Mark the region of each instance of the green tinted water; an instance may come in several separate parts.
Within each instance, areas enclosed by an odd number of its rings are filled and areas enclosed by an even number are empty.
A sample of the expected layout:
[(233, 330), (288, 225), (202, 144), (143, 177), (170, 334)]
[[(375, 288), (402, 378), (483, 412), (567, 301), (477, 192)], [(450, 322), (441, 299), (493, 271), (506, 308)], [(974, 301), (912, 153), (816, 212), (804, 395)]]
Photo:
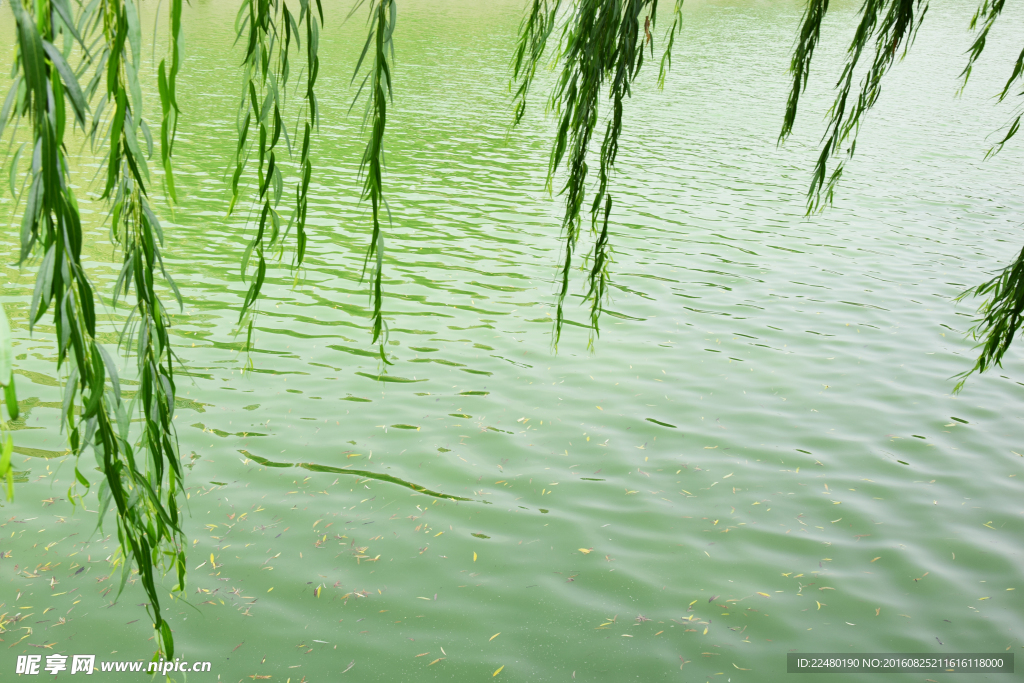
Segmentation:
[[(1023, 19), (1019, 8), (1009, 9), (963, 99), (954, 99), (972, 5), (932, 9), (910, 57), (893, 72), (831, 212), (804, 219), (803, 199), (839, 50), (823, 52), (795, 140), (776, 150), (798, 5), (740, 2), (693, 4), (665, 92), (656, 93), (649, 73), (631, 102), (616, 184), (614, 291), (595, 354), (586, 352), (586, 330), (567, 325), (557, 356), (550, 350), (559, 203), (542, 193), (550, 129), (538, 102), (522, 131), (507, 139), (506, 66), (520, 13), (519, 3), (423, 2), (401, 7), (395, 108), (388, 139), (387, 316), (392, 366), (384, 377), (369, 342), (366, 287), (359, 279), (368, 232), (356, 172), (363, 143), (348, 81), (363, 28), (339, 25), (346, 5), (332, 2), (321, 49), (323, 118), (310, 208), (311, 240), (299, 282), (285, 266), (268, 271), (251, 373), (234, 323), (247, 285), (237, 279), (246, 215), (225, 219), (239, 55), (230, 49), (232, 9), (199, 1), (189, 10), (177, 170), (181, 205), (169, 223), (166, 257), (187, 301), (173, 328), (188, 376), (181, 380), (176, 424), (188, 469), (189, 605), (167, 602), (181, 657), (212, 662), (212, 671), (193, 680), (492, 680), (542, 681), (783, 680), (786, 652), (1021, 652), (1024, 645), (1021, 403), (1024, 366), (1017, 348), (1001, 370), (973, 379), (956, 398), (949, 377), (970, 366), (969, 308), (950, 299), (1009, 260), (1020, 244), (1019, 146), (981, 163), (986, 137), (1009, 113), (990, 104), (1019, 48), (1006, 28)], [(17, 329), (18, 379), (24, 417), (17, 425), (17, 467), (27, 474), (0, 522), (3, 619), (5, 673), (19, 654), (95, 653), (103, 660), (150, 658), (152, 634), (134, 578), (117, 605), (112, 523), (94, 535), (95, 515), (64, 500), (74, 474), (58, 429), (60, 397), (51, 327), (24, 327), (34, 271), (16, 267), (16, 227), (3, 228), (2, 303)], [(94, 221), (93, 278), (110, 288), (115, 272), (100, 205), (85, 203)], [(472, 501), (442, 500), (388, 481), (335, 471), (348, 466)], [(836, 9), (829, 36), (845, 38), (854, 6)], [(10, 14), (0, 17), (4, 65), (12, 59)], [(8, 226), (14, 203), (3, 195), (0, 213)]]

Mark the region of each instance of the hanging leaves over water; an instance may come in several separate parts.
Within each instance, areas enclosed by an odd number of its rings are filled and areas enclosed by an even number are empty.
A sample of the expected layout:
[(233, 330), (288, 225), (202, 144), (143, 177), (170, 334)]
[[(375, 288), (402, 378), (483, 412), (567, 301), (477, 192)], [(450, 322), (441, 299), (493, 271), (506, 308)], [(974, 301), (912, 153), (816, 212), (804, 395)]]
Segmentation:
[(973, 339), (980, 342), (981, 354), (971, 369), (956, 376), (961, 377), (953, 392), (959, 392), (970, 375), (976, 372), (983, 372), (993, 366), (1001, 366), (1001, 360), (1024, 323), (1024, 248), (1015, 260), (994, 278), (963, 293), (956, 300), (960, 301), (968, 297), (989, 297), (979, 308), (980, 317), (968, 332)]
[[(520, 28), (519, 38), (512, 61), (512, 85), (515, 89), (513, 127), (523, 120), (528, 92), (552, 34), (560, 27), (559, 47), (553, 61), (562, 67), (547, 104), (559, 121), (548, 170), (549, 191), (564, 159), (568, 178), (559, 193), (565, 195), (565, 209), (562, 220), (564, 254), (559, 276), (561, 281), (554, 330), (554, 343), (557, 347), (565, 317), (563, 309), (582, 226), (581, 212), (585, 204), (591, 153), (590, 149), (600, 118), (600, 106), (607, 88), (611, 108), (599, 154), (597, 187), (590, 205), (590, 224), (594, 242), (583, 263), (589, 270), (584, 300), (590, 303), (591, 344), (599, 333), (599, 318), (608, 295), (610, 252), (609, 220), (613, 206), (609, 183), (619, 149), (619, 141), (623, 127), (624, 103), (645, 59), (645, 48), (654, 57), (653, 34), (657, 16), (658, 0), (575, 0), (566, 9), (562, 0), (534, 0)], [(682, 22), (682, 2), (677, 0), (659, 75), (659, 85), (663, 84), (675, 35)]]
[(397, 21), (397, 4), (395, 0), (360, 0), (349, 14), (349, 18), (365, 4), (369, 9), (367, 38), (354, 71), (352, 82), (356, 81), (366, 64), (366, 72), (353, 101), (352, 108), (356, 105), (364, 89), (368, 88), (363, 126), (370, 126), (370, 137), (361, 161), (360, 172), (364, 177), (363, 199), (370, 202), (372, 225), (372, 233), (363, 268), (364, 277), (367, 267), (371, 267), (373, 314), (373, 343), (378, 343), (380, 359), (389, 365), (384, 349), (387, 338), (387, 326), (382, 313), (383, 291), (382, 287), (384, 236), (381, 224), (381, 210), (388, 210), (383, 191), (384, 139), (386, 127), (388, 102), (392, 100), (392, 74), (394, 59), (393, 36)]
[[(846, 162), (854, 156), (862, 116), (876, 104), (881, 93), (881, 82), (896, 60), (905, 57), (928, 10), (928, 0), (866, 0), (859, 10), (859, 23), (847, 52), (842, 74), (836, 86), (836, 98), (829, 112), (829, 121), (807, 196), (807, 213), (822, 211), (833, 202), (835, 189), (842, 176)], [(959, 392), (970, 375), (999, 365), (1018, 330), (1024, 329), (1024, 251), (994, 279), (961, 293), (957, 302), (969, 296), (991, 296), (979, 309), (981, 317), (968, 333), (980, 342), (981, 354), (971, 369), (956, 376), (960, 378), (953, 392)], [(820, 37), (822, 24), (829, 7), (829, 0), (809, 0), (803, 19), (791, 63), (792, 83), (779, 142), (783, 142), (792, 133), (801, 96), (807, 87), (812, 59)], [(961, 74), (963, 90), (986, 45), (989, 32), (1005, 6), (1005, 0), (983, 0), (969, 22), (969, 29), (976, 33), (968, 53), (968, 62)], [(1024, 97), (1024, 52), (1023, 48), (997, 100), (1002, 103), (1013, 91)], [(997, 153), (1019, 132), (1024, 107), (1019, 105), (999, 140), (987, 151), (986, 158)], [(852, 93), (854, 74), (865, 52), (873, 52), (871, 63), (859, 86), (859, 93)], [(830, 173), (829, 162), (836, 162)]]
[[(266, 256), (277, 248), (283, 252), (282, 243), (294, 223), (296, 231), (295, 267), (302, 265), (307, 242), (306, 227), (308, 208), (308, 192), (312, 174), (310, 155), (312, 129), (319, 126), (319, 110), (314, 89), (319, 71), (319, 31), (323, 24), (323, 13), (320, 0), (299, 0), (298, 14), (283, 0), (243, 0), (236, 18), (235, 28), (238, 42), (247, 45), (243, 67), (243, 90), (238, 113), (238, 133), (234, 171), (231, 182), (232, 199), (227, 212), (230, 216), (239, 198), (241, 178), (251, 157), (257, 156), (257, 203), (259, 216), (255, 235), (245, 249), (240, 270), (244, 279), (251, 259), (255, 256), (256, 266), (239, 315), (240, 322), (257, 301), (266, 277)], [(290, 154), (291, 142), (283, 117), (288, 83), (296, 56), (291, 52), (301, 53), (303, 38), (305, 42), (305, 63), (301, 71), (304, 96), (301, 115), (302, 143), (299, 161), (294, 214), (282, 233), (278, 208), (284, 189), (280, 142), (284, 142)], [(246, 348), (251, 349), (251, 320)]]
[[(161, 614), (155, 569), (176, 570), (179, 591), (184, 589), (185, 546), (177, 500), (183, 486), (174, 427), (174, 356), (169, 339), (169, 315), (155, 291), (154, 274), (160, 273), (180, 306), (183, 301), (162, 260), (163, 231), (149, 201), (152, 135), (144, 117), (141, 82), (142, 31), (137, 0), (101, 0), (73, 4), (68, 0), (13, 1), (11, 7), (18, 31), (13, 84), (0, 113), (0, 136), (10, 122), (28, 121), (32, 131), (31, 158), (23, 194), (20, 261), (41, 257), (29, 315), (30, 331), (53, 305), (58, 349), (58, 367), (69, 366), (61, 417), (76, 459), (91, 445), (104, 478), (99, 487), (100, 517), (114, 502), (123, 561), (122, 590), (133, 563), (140, 574), (161, 647), (168, 659), (174, 654), (171, 631)], [(266, 274), (265, 253), (277, 248), (293, 222), (297, 233), (296, 265), (304, 260), (309, 183), (311, 178), (310, 137), (319, 117), (314, 89), (319, 68), (318, 35), (324, 19), (319, 0), (298, 0), (298, 13), (281, 0), (242, 0), (235, 28), (247, 47), (231, 208), (239, 198), (239, 183), (250, 156), (258, 156), (260, 223), (243, 259), (243, 275), (254, 250), (259, 263), (242, 308), (243, 316), (256, 302)], [(113, 302), (129, 297), (130, 310), (119, 340), (127, 354), (136, 356), (139, 390), (129, 407), (122, 402), (117, 366), (109, 352), (97, 342), (95, 303), (97, 297), (81, 261), (84, 233), (70, 175), (65, 140), (69, 119), (88, 139), (94, 152), (104, 159), (102, 199), (110, 203), (110, 236), (123, 253), (123, 264), (114, 287)], [(168, 57), (156, 69), (161, 113), (159, 148), (165, 194), (176, 201), (172, 160), (179, 110), (176, 93), (182, 54), (182, 0), (170, 0)], [(302, 141), (294, 214), (283, 235), (277, 209), (283, 190), (278, 143), (292, 147), (282, 116), (293, 48), (300, 50), (305, 47)], [(0, 354), (8, 414), (17, 418), (17, 404), (7, 355)], [(92, 485), (76, 465), (76, 481), (88, 490)], [(12, 160), (12, 182), (24, 144)], [(130, 434), (132, 421), (141, 423), (141, 433)], [(73, 54), (81, 62), (72, 69), (69, 60)]]
[[(841, 177), (846, 163), (854, 154), (861, 118), (877, 101), (881, 93), (881, 81), (897, 59), (905, 56), (928, 9), (927, 0), (867, 0), (859, 11), (860, 20), (848, 50), (842, 73), (836, 86), (837, 94), (829, 115), (828, 126), (808, 192), (807, 205), (808, 213), (822, 210), (832, 203), (835, 188)], [(821, 34), (821, 26), (829, 7), (829, 0), (809, 0), (790, 66), (793, 79), (780, 138), (780, 144), (793, 132), (800, 97), (808, 85), (811, 63)], [(859, 94), (851, 102), (851, 94), (855, 72), (866, 50), (873, 50), (874, 54), (867, 73), (861, 81)], [(829, 173), (828, 164), (838, 158), (835, 168)]]
[[(31, 126), (32, 150), (21, 228), (21, 263), (37, 255), (41, 260), (29, 312), (30, 330), (52, 306), (58, 344), (58, 367), (68, 366), (62, 416), (76, 460), (91, 446), (104, 477), (99, 487), (100, 521), (113, 500), (124, 566), (122, 590), (133, 562), (140, 575), (161, 648), (169, 658), (174, 652), (169, 625), (161, 618), (156, 569), (177, 570), (178, 590), (184, 589), (184, 540), (177, 503), (182, 478), (173, 423), (174, 396), (173, 355), (168, 341), (168, 314), (155, 291), (154, 274), (160, 273), (180, 304), (177, 288), (164, 268), (161, 253), (163, 234), (148, 201), (149, 170), (146, 158), (152, 154), (152, 136), (144, 119), (140, 79), (142, 38), (138, 7), (134, 0), (100, 0), (73, 8), (68, 0), (38, 0), (31, 5), (15, 0), (11, 4), (18, 32), (13, 84), (0, 115), (0, 135), (11, 120), (25, 121)], [(120, 296), (133, 298), (120, 341), (136, 354), (140, 391), (129, 407), (122, 402), (116, 364), (108, 351), (97, 342), (95, 294), (81, 260), (84, 232), (70, 176), (65, 140), (69, 119), (105, 157), (103, 199), (111, 203), (111, 238), (123, 250), (123, 266), (114, 287), (114, 304)], [(162, 114), (161, 154), (168, 169), (176, 119), (175, 82), (179, 60), (181, 0), (171, 0), (171, 69), (160, 63)], [(132, 412), (143, 427), (134, 442), (129, 435)], [(75, 465), (76, 481), (87, 489), (92, 485)], [(82, 61), (74, 70), (68, 61), (73, 51)], [(146, 141), (147, 154), (143, 154), (139, 136)], [(169, 193), (174, 181), (167, 175)]]

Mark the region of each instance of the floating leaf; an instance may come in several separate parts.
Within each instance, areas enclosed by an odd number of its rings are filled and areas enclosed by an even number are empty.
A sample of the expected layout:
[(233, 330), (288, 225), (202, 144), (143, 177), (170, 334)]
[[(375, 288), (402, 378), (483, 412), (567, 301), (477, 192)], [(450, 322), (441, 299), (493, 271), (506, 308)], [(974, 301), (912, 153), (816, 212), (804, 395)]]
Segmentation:
[(494, 640), (502, 632), (497, 632), (499, 633), (496, 633), (492, 636), (489, 638), (489, 642)]
[(495, 677), (503, 670), (504, 666), (505, 665), (501, 665), (492, 675), (492, 677)]

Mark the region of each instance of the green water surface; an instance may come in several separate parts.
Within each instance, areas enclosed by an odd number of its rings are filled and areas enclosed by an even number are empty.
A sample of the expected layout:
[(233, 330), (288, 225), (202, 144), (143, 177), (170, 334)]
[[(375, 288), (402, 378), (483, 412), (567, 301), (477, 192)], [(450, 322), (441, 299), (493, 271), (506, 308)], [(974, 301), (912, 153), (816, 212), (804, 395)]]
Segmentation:
[[(367, 286), (360, 278), (370, 228), (357, 171), (365, 138), (349, 79), (364, 33), (360, 16), (343, 26), (346, 2), (329, 1), (321, 46), (321, 128), (317, 141), (306, 261), (296, 280), (287, 255), (269, 268), (251, 355), (235, 323), (248, 285), (238, 277), (249, 207), (225, 219), (239, 82), (231, 3), (195, 0), (185, 14), (186, 57), (179, 88), (182, 116), (176, 163), (179, 207), (161, 212), (168, 238), (164, 255), (186, 301), (172, 328), (183, 369), (175, 422), (187, 471), (188, 602), (165, 602), (180, 657), (213, 662), (195, 681), (785, 681), (786, 652), (1024, 653), (1023, 361), (1020, 348), (953, 397), (951, 376), (971, 366), (971, 306), (951, 299), (1007, 263), (1022, 244), (1019, 144), (983, 163), (984, 151), (1011, 111), (992, 104), (1019, 50), (1020, 6), (1008, 6), (962, 99), (955, 99), (973, 5), (960, 0), (932, 7), (910, 55), (888, 78), (831, 211), (805, 218), (804, 195), (856, 4), (835, 4), (794, 139), (777, 149), (799, 3), (741, 0), (690, 4), (664, 93), (648, 71), (631, 98), (614, 187), (612, 295), (593, 354), (576, 284), (557, 355), (551, 337), (561, 204), (543, 191), (552, 124), (536, 99), (522, 129), (508, 136), (507, 68), (523, 3), (414, 0), (399, 7), (394, 103), (387, 136), (386, 318), (390, 328), (387, 374), (370, 343)], [(17, 654), (94, 653), (101, 659), (150, 659), (155, 645), (135, 576), (118, 602), (113, 519), (97, 532), (94, 496), (75, 510), (65, 498), (74, 477), (59, 424), (61, 394), (52, 325), (26, 330), (35, 267), (18, 268), (15, 204), (6, 190), (0, 199), (0, 299), (14, 327), (22, 418), (16, 424), (17, 498), (0, 512), (0, 680), (12, 680)], [(109, 291), (118, 268), (92, 178), (97, 161), (85, 153), (77, 159), (83, 210), (91, 224), (87, 261), (98, 290)], [(13, 59), (11, 14), (0, 9), (0, 72)], [(103, 340), (112, 348), (127, 311), (107, 302)], [(924, 681), (928, 674), (845, 677), (850, 681)], [(1009, 680), (1015, 676), (977, 674), (956, 681)], [(467, 500), (434, 497), (400, 482)]]

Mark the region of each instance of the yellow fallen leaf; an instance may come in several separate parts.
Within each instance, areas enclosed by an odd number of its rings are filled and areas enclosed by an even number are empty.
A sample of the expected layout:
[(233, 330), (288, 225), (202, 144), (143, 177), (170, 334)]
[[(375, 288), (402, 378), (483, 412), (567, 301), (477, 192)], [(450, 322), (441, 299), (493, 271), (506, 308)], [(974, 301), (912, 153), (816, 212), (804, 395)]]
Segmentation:
[(881, 557), (880, 555), (879, 557), (877, 557), (872, 560), (871, 559), (871, 563), (873, 563), (878, 560), (882, 558)]
[(741, 670), (752, 670), (750, 669), (739, 667), (734, 663), (733, 662), (733, 666), (738, 669)]
[(762, 592), (758, 592), (757, 594), (767, 598), (770, 598), (770, 595), (766, 593)]
[(426, 653), (422, 653), (415, 656), (414, 658), (416, 658), (428, 655), (430, 653), (428, 652), (424, 652)]
[(702, 635), (706, 635), (708, 632), (708, 628), (710, 628), (706, 626), (704, 630)]
[(275, 588), (271, 587), (267, 592), (269, 593), (270, 592)]
[(427, 666), (430, 666), (437, 663), (437, 662), (441, 661), (441, 658), (438, 658), (434, 660)]
[(499, 632), (495, 634), (489, 639), (489, 642), (494, 640), (501, 632)]
[(216, 564), (213, 553), (211, 553), (210, 558), (210, 563), (216, 568), (217, 565)]
[(579, 552), (586, 554), (588, 554), (592, 551), (592, 547), (591, 549), (579, 548)]
[(821, 603), (817, 601), (816, 600), (817, 608), (819, 611), (822, 606), (822, 603)]
[(603, 408), (601, 406), (597, 406), (595, 407), (599, 410), (602, 410), (603, 412)]
[(990, 597), (986, 596), (987, 597), (983, 597), (979, 598), (979, 601), (990, 599)]
[(476, 562), (477, 560), (477, 554), (475, 551), (473, 554), (473, 561)]
[(492, 677), (495, 677), (503, 670), (504, 666), (503, 664), (502, 666), (497, 669), (492, 675)]

